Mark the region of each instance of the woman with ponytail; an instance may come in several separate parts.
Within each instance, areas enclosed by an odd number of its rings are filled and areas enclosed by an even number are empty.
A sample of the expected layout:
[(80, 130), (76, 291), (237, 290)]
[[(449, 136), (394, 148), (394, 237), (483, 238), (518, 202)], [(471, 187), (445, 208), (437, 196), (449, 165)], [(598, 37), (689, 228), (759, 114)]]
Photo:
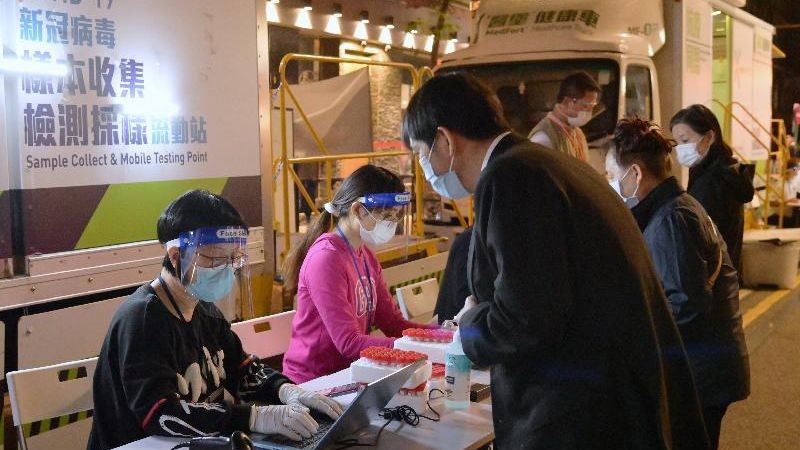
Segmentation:
[(617, 124), (612, 147), (606, 159), (606, 167), (612, 186), (630, 208), (642, 232), (688, 355), (712, 448), (717, 448), (722, 419), (730, 403), (746, 398), (749, 393), (749, 365), (740, 312), (738, 276), (729, 256), (722, 236), (700, 203), (682, 189), (675, 178), (670, 175), (672, 142), (666, 139), (659, 128), (646, 121), (637, 119), (623, 119)]
[[(288, 256), (284, 268), (285, 286), (291, 296), (297, 295), (297, 311), (293, 321), (291, 342), (283, 360), (283, 373), (297, 384), (344, 369), (357, 359), (362, 349), (372, 346), (392, 347), (395, 339), (407, 328), (429, 328), (435, 326), (412, 323), (403, 318), (383, 279), (380, 264), (372, 251), (364, 244), (379, 245), (387, 242), (394, 236), (397, 225), (410, 198), (401, 180), (390, 171), (373, 165), (364, 165), (346, 178), (332, 199), (310, 227), (304, 239)], [(373, 325), (381, 330), (387, 337), (370, 336)]]
[(676, 149), (678, 163), (689, 168), (688, 193), (699, 201), (717, 226), (727, 245), (728, 251), (735, 267), (739, 269), (744, 227), (744, 205), (753, 200), (754, 190), (752, 182), (752, 172), (734, 158), (732, 149), (723, 139), (720, 125), (712, 110), (702, 105), (696, 104), (679, 111), (670, 121), (671, 132), (677, 143)]

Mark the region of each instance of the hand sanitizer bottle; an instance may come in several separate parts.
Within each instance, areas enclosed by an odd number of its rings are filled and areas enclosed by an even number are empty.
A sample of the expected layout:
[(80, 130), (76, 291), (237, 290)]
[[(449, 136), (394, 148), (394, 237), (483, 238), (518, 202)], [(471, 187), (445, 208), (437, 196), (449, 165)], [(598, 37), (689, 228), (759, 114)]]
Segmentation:
[(450, 409), (466, 409), (469, 405), (470, 374), (471, 366), (471, 362), (465, 354), (460, 339), (459, 329), (454, 334), (452, 343), (447, 346), (446, 353), (445, 384), (445, 406)]

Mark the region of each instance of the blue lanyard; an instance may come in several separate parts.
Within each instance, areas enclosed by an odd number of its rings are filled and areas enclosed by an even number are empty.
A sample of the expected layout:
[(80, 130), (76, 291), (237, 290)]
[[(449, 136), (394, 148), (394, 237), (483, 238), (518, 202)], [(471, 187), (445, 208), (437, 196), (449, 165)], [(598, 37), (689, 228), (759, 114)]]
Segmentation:
[(373, 299), (371, 286), (372, 280), (368, 265), (362, 254), (362, 259), (367, 277), (367, 281), (370, 285), (369, 288), (364, 286), (362, 275), (354, 250), (342, 230), (337, 223), (335, 226), (338, 232), (345, 242), (346, 244), (359, 279), (359, 283), (361, 286), (367, 301), (367, 329), (366, 333), (369, 334), (373, 317)]

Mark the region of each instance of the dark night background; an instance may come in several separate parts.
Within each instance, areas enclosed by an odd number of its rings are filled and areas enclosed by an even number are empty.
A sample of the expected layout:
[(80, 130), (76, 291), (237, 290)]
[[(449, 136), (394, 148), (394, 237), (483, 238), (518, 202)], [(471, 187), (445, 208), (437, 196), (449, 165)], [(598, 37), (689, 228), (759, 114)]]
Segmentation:
[(775, 94), (773, 98), (773, 117), (787, 119), (787, 127), (791, 131), (792, 104), (796, 102), (800, 103), (800, 0), (748, 0), (745, 10), (776, 27), (776, 34), (773, 38), (773, 43), (786, 54), (786, 59), (773, 59), (774, 71), (773, 90)]

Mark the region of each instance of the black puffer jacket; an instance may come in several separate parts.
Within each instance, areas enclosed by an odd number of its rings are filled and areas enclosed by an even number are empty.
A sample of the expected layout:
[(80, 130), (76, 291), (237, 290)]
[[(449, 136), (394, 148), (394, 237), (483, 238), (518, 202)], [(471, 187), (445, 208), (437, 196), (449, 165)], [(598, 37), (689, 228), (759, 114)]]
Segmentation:
[(749, 393), (749, 365), (739, 306), (739, 288), (737, 272), (732, 265), (724, 243), (698, 201), (683, 191), (674, 178), (669, 178), (657, 187), (638, 205), (632, 211), (643, 234), (683, 340), (694, 374), (699, 396), (704, 407), (720, 407), (747, 397)]
[(730, 257), (735, 268), (739, 268), (744, 226), (743, 205), (751, 201), (754, 194), (752, 175), (743, 170), (744, 166), (740, 165), (734, 158), (723, 155), (719, 149), (714, 148), (699, 164), (691, 169), (688, 184), (688, 193), (698, 200), (717, 226), (727, 245)]

